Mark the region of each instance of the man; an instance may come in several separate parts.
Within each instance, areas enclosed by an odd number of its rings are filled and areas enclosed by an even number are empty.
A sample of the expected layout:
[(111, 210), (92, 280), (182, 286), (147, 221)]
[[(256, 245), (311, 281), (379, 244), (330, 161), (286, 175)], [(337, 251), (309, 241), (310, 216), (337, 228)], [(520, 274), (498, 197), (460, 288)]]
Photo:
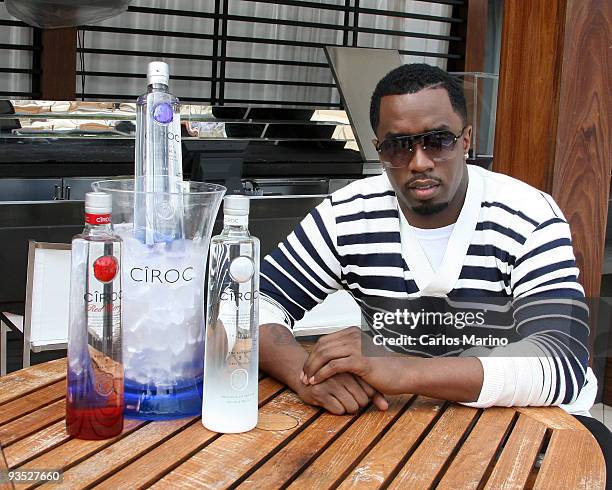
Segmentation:
[[(569, 316), (565, 305), (585, 300), (571, 244), (570, 228), (552, 197), (510, 177), (466, 165), (472, 129), (467, 123), (465, 100), (460, 85), (443, 70), (423, 64), (405, 65), (390, 72), (378, 84), (371, 98), (370, 120), (376, 137), (375, 144), (385, 171), (382, 175), (356, 181), (326, 198), (264, 262), (261, 272), (260, 331), (261, 368), (293, 389), (305, 402), (321, 406), (334, 413), (354, 412), (371, 400), (380, 410), (388, 407), (383, 394), (412, 393), (469, 404), (474, 407), (525, 405), (560, 405), (571, 413), (587, 416), (598, 387), (588, 364), (588, 330), (583, 309), (573, 304)], [(364, 354), (364, 342), (371, 344), (356, 327), (321, 338), (309, 356), (292, 337), (291, 325), (328, 295), (341, 288), (350, 292), (370, 320), (377, 308), (375, 298), (398, 301), (431, 296), (459, 300), (482, 297), (509, 298), (515, 307), (513, 332), (519, 334), (520, 355), (512, 346), (467, 350), (460, 356), (450, 356), (447, 348), (440, 357), (396, 357)], [(426, 346), (418, 345), (404, 351), (427, 356)]]

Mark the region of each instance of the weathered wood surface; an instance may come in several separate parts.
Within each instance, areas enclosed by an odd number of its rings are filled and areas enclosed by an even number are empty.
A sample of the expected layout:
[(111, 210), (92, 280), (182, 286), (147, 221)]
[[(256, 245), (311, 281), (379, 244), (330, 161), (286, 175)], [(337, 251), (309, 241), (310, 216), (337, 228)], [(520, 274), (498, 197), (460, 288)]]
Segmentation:
[(602, 482), (601, 476), (597, 473), (579, 471), (581, 467), (603, 465), (601, 453), (598, 446), (593, 446), (591, 433), (583, 431), (553, 431), (546, 453), (546, 457), (537, 476), (534, 488), (539, 489), (554, 489), (565, 488), (582, 489), (599, 488)]
[(408, 396), (391, 400), (389, 408), (386, 412), (380, 412), (373, 407), (371, 407), (339, 437), (335, 440), (331, 446), (308, 466), (305, 470), (294, 482), (290, 488), (329, 488), (342, 481), (342, 478), (371, 446), (380, 438), (381, 434), (392, 429), (393, 424), (401, 410), (408, 402)]
[(361, 460), (341, 484), (339, 488), (361, 488), (365, 486), (369, 488), (377, 488), (387, 483), (397, 466), (397, 462), (406, 458), (416, 448), (420, 438), (428, 432), (432, 425), (442, 413), (443, 402), (425, 397), (417, 397), (412, 402), (397, 420), (394, 425)]
[(460, 444), (461, 439), (467, 432), (478, 413), (477, 409), (460, 405), (450, 405), (444, 412), (413, 454), (403, 466), (389, 488), (396, 489), (405, 489), (410, 488), (419, 489), (432, 487), (446, 464)]
[[(592, 435), (573, 418), (558, 408), (496, 408), (481, 410), (427, 398), (408, 395), (390, 398), (390, 410), (381, 413), (371, 406), (354, 415), (335, 416), (302, 403), (295, 394), (271, 378), (261, 378), (259, 391), (260, 421), (258, 428), (243, 434), (218, 434), (203, 428), (199, 417), (160, 422), (126, 420), (124, 431), (117, 437), (103, 441), (80, 441), (67, 436), (64, 423), (65, 360), (36, 366), (0, 379), (0, 469), (55, 469), (63, 471), (63, 481), (53, 488), (133, 489), (138, 488), (331, 488), (421, 488), (435, 486), (442, 488), (522, 488), (526, 483), (541, 488), (605, 488), (605, 468), (601, 452)], [(31, 483), (16, 488), (33, 488), (37, 484)], [(0, 485), (0, 490), (13, 488), (11, 484)]]
[[(0, 443), (0, 472), (7, 472), (9, 468), (6, 460), (2, 451), (2, 446)], [(0, 490), (10, 490), (14, 489), (14, 485), (11, 483), (0, 483)]]
[(485, 488), (490, 489), (524, 489), (528, 479), (535, 464), (538, 454), (543, 447), (546, 428), (542, 423), (521, 414), (514, 428)]
[(4, 404), (9, 401), (15, 400), (20, 398), (24, 395), (37, 390), (45, 386), (50, 385), (65, 378), (66, 374), (66, 359), (64, 358), (37, 365), (26, 369), (19, 370), (1, 378), (0, 383), (0, 404)]
[(66, 383), (64, 379), (62, 380), (17, 399), (12, 402), (3, 404), (0, 414), (0, 424), (4, 424), (34, 411), (51, 403), (65, 398), (66, 392)]
[(492, 408), (483, 412), (470, 434), (463, 444), (439, 483), (438, 488), (450, 490), (461, 488), (465, 490), (478, 488), (488, 469), (494, 462), (494, 458), (511, 426), (517, 412), (500, 408)]

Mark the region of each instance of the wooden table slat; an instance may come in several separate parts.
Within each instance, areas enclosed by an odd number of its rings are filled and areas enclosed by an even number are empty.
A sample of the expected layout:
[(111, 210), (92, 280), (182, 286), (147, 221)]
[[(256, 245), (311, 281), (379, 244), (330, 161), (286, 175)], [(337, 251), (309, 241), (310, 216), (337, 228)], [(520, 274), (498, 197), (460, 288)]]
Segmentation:
[[(0, 472), (4, 472), (8, 471), (9, 468), (3, 451), (2, 445), (0, 443)], [(15, 486), (11, 483), (0, 483), (0, 490), (13, 490)]]
[[(126, 419), (122, 433), (114, 438), (96, 441), (72, 439), (48, 451), (29, 461), (18, 469), (23, 470), (50, 469), (66, 470), (77, 464), (101, 450), (116, 443), (120, 439), (128, 435), (147, 423), (143, 421)], [(30, 488), (34, 485), (29, 485), (23, 488)], [(65, 426), (63, 429), (65, 433)]]
[(534, 419), (522, 413), (519, 418), (501, 454), (485, 487), (487, 489), (523, 489), (530, 475), (538, 453), (541, 447), (546, 430), (546, 426)]
[(454, 404), (447, 408), (430, 431), (428, 435), (410, 457), (390, 484), (389, 488), (398, 489), (413, 488), (417, 489), (428, 488), (433, 485), (450, 457), (457, 448), (460, 441), (478, 414), (478, 409)]
[(442, 401), (419, 396), (411, 404), (393, 426), (365, 457), (357, 465), (340, 485), (338, 489), (359, 488), (366, 486), (370, 488), (379, 488), (386, 482), (401, 460), (412, 450), (419, 439), (439, 414), (443, 405)]
[(260, 381), (258, 387), (258, 406), (261, 407), (267, 403), (285, 389), (284, 385), (280, 383), (272, 378), (265, 378)]
[(148, 487), (177, 466), (177, 462), (185, 461), (195, 452), (204, 447), (213, 440), (220, 436), (216, 433), (208, 430), (197, 420), (196, 423), (188, 427), (143, 456), (126, 466), (95, 486), (96, 490), (106, 489), (111, 490), (142, 488)]
[(484, 412), (457, 454), (438, 485), (439, 490), (451, 490), (459, 488), (464, 490), (477, 489), (511, 425), (516, 415), (512, 410), (501, 408), (490, 408)]
[(165, 490), (180, 481), (180, 488), (202, 488), (202, 482), (206, 482), (212, 488), (223, 488), (235, 482), (248, 472), (257, 467), (258, 463), (295, 434), (300, 431), (319, 413), (319, 409), (303, 404), (293, 392), (286, 391), (260, 409), (260, 416), (267, 414), (285, 414), (297, 419), (298, 425), (291, 429), (270, 431), (257, 428), (249, 432), (237, 434), (226, 434), (212, 442), (185, 462), (156, 483), (152, 488)]
[(287, 483), (293, 476), (301, 471), (308, 463), (314, 457), (331, 441), (357, 418), (359, 414), (353, 415), (336, 416), (327, 412), (318, 417), (307, 429), (299, 434), (270, 459), (246, 479), (238, 488), (243, 489), (260, 489), (279, 488)]
[(4, 453), (10, 468), (14, 468), (35, 457), (69, 440), (70, 436), (66, 433), (64, 419), (46, 428), (19, 441), (4, 449)]
[(57, 421), (65, 418), (65, 400), (61, 399), (53, 403), (6, 424), (0, 427), (0, 441), (4, 446), (8, 446), (16, 441), (36, 432), (41, 429), (50, 425)]
[(591, 433), (584, 429), (582, 430), (560, 430), (553, 433), (544, 457), (543, 461), (533, 489), (545, 489), (556, 490), (560, 488), (566, 488), (590, 490), (605, 488), (606, 479), (605, 461), (597, 443)]
[(185, 418), (176, 420), (162, 421), (158, 423), (146, 425), (93, 455), (84, 461), (64, 472), (63, 482), (55, 488), (59, 489), (76, 489), (91, 485), (100, 480), (104, 477), (113, 473), (170, 437), (180, 432), (193, 423), (198, 424), (200, 419)]
[[(192, 455), (203, 448), (213, 440), (219, 437), (219, 435), (204, 428), (200, 420), (161, 444), (100, 483), (95, 488), (99, 490), (104, 489), (108, 490), (142, 488), (150, 485), (158, 480)], [(284, 386), (270, 378), (266, 378), (259, 382), (259, 402), (260, 406), (268, 402), (284, 390)]]
[(0, 405), (7, 403), (39, 389), (44, 386), (52, 384), (66, 377), (66, 358), (62, 358), (37, 365), (11, 373), (0, 378)]
[(353, 424), (341, 435), (291, 484), (289, 488), (328, 488), (338, 483), (354, 466), (360, 459), (364, 453), (370, 449), (377, 441), (381, 437), (381, 433), (391, 426), (402, 410), (412, 400), (409, 395), (394, 397), (390, 400), (389, 410), (382, 412), (371, 406), (359, 419), (359, 424)]
[(61, 399), (66, 396), (66, 381), (64, 379), (40, 389), (34, 392), (7, 403), (0, 407), (0, 425), (4, 424), (20, 417), (28, 414), (44, 406)]
[(574, 417), (564, 410), (559, 410), (551, 411), (549, 407), (517, 407), (516, 412), (523, 413), (528, 417), (537, 421), (549, 428), (554, 429), (566, 429), (583, 431), (587, 429)]

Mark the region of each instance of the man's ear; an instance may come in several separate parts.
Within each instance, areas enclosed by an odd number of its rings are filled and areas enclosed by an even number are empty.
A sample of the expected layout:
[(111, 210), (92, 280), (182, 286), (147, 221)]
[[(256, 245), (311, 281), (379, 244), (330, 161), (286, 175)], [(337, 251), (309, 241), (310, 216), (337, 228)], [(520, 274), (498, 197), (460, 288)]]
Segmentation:
[(472, 126), (468, 125), (464, 131), (462, 136), (462, 140), (464, 153), (468, 153), (470, 148), (471, 142), (472, 130)]
[(378, 146), (378, 141), (375, 137), (373, 140), (372, 138), (372, 142), (375, 148), (379, 147)]

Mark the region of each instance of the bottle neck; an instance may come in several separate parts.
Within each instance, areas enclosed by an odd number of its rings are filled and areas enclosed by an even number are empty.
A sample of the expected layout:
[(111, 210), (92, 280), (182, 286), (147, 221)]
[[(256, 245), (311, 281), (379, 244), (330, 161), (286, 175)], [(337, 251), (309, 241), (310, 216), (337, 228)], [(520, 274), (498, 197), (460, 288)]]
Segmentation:
[(161, 83), (151, 83), (153, 84), (148, 84), (147, 89), (147, 93), (156, 92), (168, 92), (169, 90), (168, 85)]
[(248, 215), (239, 216), (233, 215), (224, 215), (224, 225), (223, 232), (227, 234), (238, 234), (249, 235), (248, 226)]
[(97, 214), (99, 213), (85, 213), (85, 232), (92, 233), (112, 233), (111, 214), (109, 213)]

